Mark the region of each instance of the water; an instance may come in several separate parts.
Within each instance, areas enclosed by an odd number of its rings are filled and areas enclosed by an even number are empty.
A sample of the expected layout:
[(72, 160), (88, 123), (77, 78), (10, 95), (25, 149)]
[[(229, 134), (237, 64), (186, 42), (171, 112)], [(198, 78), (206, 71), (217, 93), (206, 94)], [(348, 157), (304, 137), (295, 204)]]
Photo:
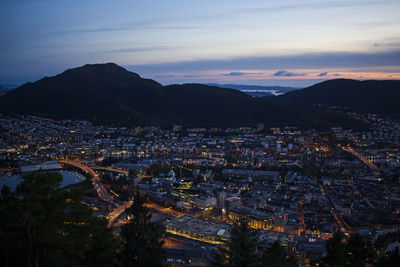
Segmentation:
[[(66, 171), (63, 170), (58, 172), (61, 173), (63, 177), (63, 181), (61, 183), (61, 187), (64, 187), (73, 184), (79, 183), (85, 180), (87, 178), (81, 174), (76, 172)], [(13, 191), (15, 190), (18, 184), (22, 182), (22, 176), (20, 175), (14, 175), (12, 176), (6, 176), (0, 177), (0, 189), (4, 186), (2, 185), (7, 185)]]
[(278, 90), (272, 89), (243, 89), (239, 91), (241, 91), (246, 93), (254, 97), (258, 97), (269, 96), (273, 95), (274, 96), (278, 96), (283, 94), (285, 93)]

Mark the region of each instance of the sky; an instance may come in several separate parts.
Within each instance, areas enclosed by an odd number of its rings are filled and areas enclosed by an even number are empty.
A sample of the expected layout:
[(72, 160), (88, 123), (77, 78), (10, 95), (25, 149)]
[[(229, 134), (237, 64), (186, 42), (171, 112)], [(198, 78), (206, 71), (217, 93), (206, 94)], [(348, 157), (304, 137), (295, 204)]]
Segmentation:
[(303, 87), (328, 79), (341, 78), (364, 79), (400, 79), (400, 0), (284, 0), (278, 1), (256, 0), (53, 0), (0, 0), (0, 84), (20, 84), (57, 74), (67, 69), (87, 64), (114, 62), (144, 77), (154, 79), (163, 84), (196, 82), (201, 83), (225, 83), (263, 85), (274, 85)]

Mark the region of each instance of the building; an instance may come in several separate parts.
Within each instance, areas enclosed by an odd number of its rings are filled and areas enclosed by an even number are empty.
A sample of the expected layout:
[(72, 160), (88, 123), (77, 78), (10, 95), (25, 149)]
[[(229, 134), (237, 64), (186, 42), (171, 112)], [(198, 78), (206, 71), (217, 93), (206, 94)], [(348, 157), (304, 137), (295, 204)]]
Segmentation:
[(57, 161), (47, 161), (45, 162), (33, 164), (21, 164), (20, 167), (22, 173), (39, 171), (40, 170), (55, 170), (60, 169), (60, 163)]
[(250, 177), (255, 178), (262, 178), (266, 179), (277, 180), (279, 177), (279, 172), (275, 171), (262, 171), (252, 170), (232, 169), (225, 169), (223, 170), (222, 171), (222, 177), (227, 178), (227, 177), (234, 178), (239, 178), (241, 179)]
[(248, 219), (250, 228), (251, 227), (257, 229), (269, 230), (273, 228), (274, 226), (274, 222), (273, 217), (271, 214), (263, 212), (258, 210), (247, 208), (248, 207), (238, 206), (240, 207), (236, 207), (229, 210), (229, 214), (228, 216), (230, 220), (234, 222), (235, 221), (239, 220), (244, 217)]
[(200, 219), (189, 216), (184, 216), (177, 218), (173, 219), (165, 224), (166, 228), (166, 232), (175, 235), (181, 236), (190, 239), (207, 243), (211, 244), (218, 245), (222, 244), (228, 240), (230, 236), (230, 226), (225, 224)]
[(217, 200), (215, 197), (211, 196), (199, 196), (195, 198), (195, 202), (196, 206), (202, 209), (205, 209), (215, 207), (217, 204)]

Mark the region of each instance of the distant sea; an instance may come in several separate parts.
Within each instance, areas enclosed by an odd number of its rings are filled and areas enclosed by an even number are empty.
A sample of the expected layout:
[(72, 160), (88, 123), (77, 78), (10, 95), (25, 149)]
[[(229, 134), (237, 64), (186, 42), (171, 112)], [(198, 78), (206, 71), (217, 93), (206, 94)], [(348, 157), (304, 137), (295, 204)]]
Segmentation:
[(262, 90), (263, 89), (251, 90), (241, 89), (240, 91), (247, 93), (254, 96), (258, 96), (258, 95), (262, 96), (266, 96), (270, 95), (277, 96), (284, 94), (286, 92), (281, 92), (277, 90), (266, 89)]

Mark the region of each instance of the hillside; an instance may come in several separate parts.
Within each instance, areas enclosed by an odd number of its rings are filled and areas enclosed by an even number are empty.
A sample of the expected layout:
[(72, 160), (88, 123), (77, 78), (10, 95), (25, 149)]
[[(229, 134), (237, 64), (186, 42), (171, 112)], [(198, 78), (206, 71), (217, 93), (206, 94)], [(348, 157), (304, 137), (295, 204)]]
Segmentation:
[(300, 90), (293, 91), (278, 97), (278, 100), (293, 103), (320, 104), (328, 106), (339, 106), (344, 107), (351, 111), (363, 113), (374, 113), (396, 117), (400, 117), (400, 106), (398, 102), (400, 99), (400, 81), (394, 80), (383, 80), (385, 81), (373, 80), (361, 81), (345, 79), (336, 79), (319, 83), (310, 87)]
[(325, 127), (341, 125), (347, 121), (350, 126), (360, 125), (342, 114), (324, 110), (311, 105), (287, 104), (270, 97), (264, 98), (255, 98), (237, 90), (197, 84), (190, 84), (163, 86), (152, 80), (142, 78), (137, 74), (130, 72), (114, 63), (103, 64), (88, 65), (68, 70), (53, 77), (46, 77), (34, 83), (28, 83), (7, 93), (0, 97), (0, 112), (7, 114), (28, 114), (60, 119), (85, 119), (99, 124), (122, 125), (152, 125), (169, 126), (173, 124), (181, 124), (189, 126), (215, 126), (224, 127), (253, 126), (257, 123), (263, 122), (268, 126), (296, 125), (304, 127)]

